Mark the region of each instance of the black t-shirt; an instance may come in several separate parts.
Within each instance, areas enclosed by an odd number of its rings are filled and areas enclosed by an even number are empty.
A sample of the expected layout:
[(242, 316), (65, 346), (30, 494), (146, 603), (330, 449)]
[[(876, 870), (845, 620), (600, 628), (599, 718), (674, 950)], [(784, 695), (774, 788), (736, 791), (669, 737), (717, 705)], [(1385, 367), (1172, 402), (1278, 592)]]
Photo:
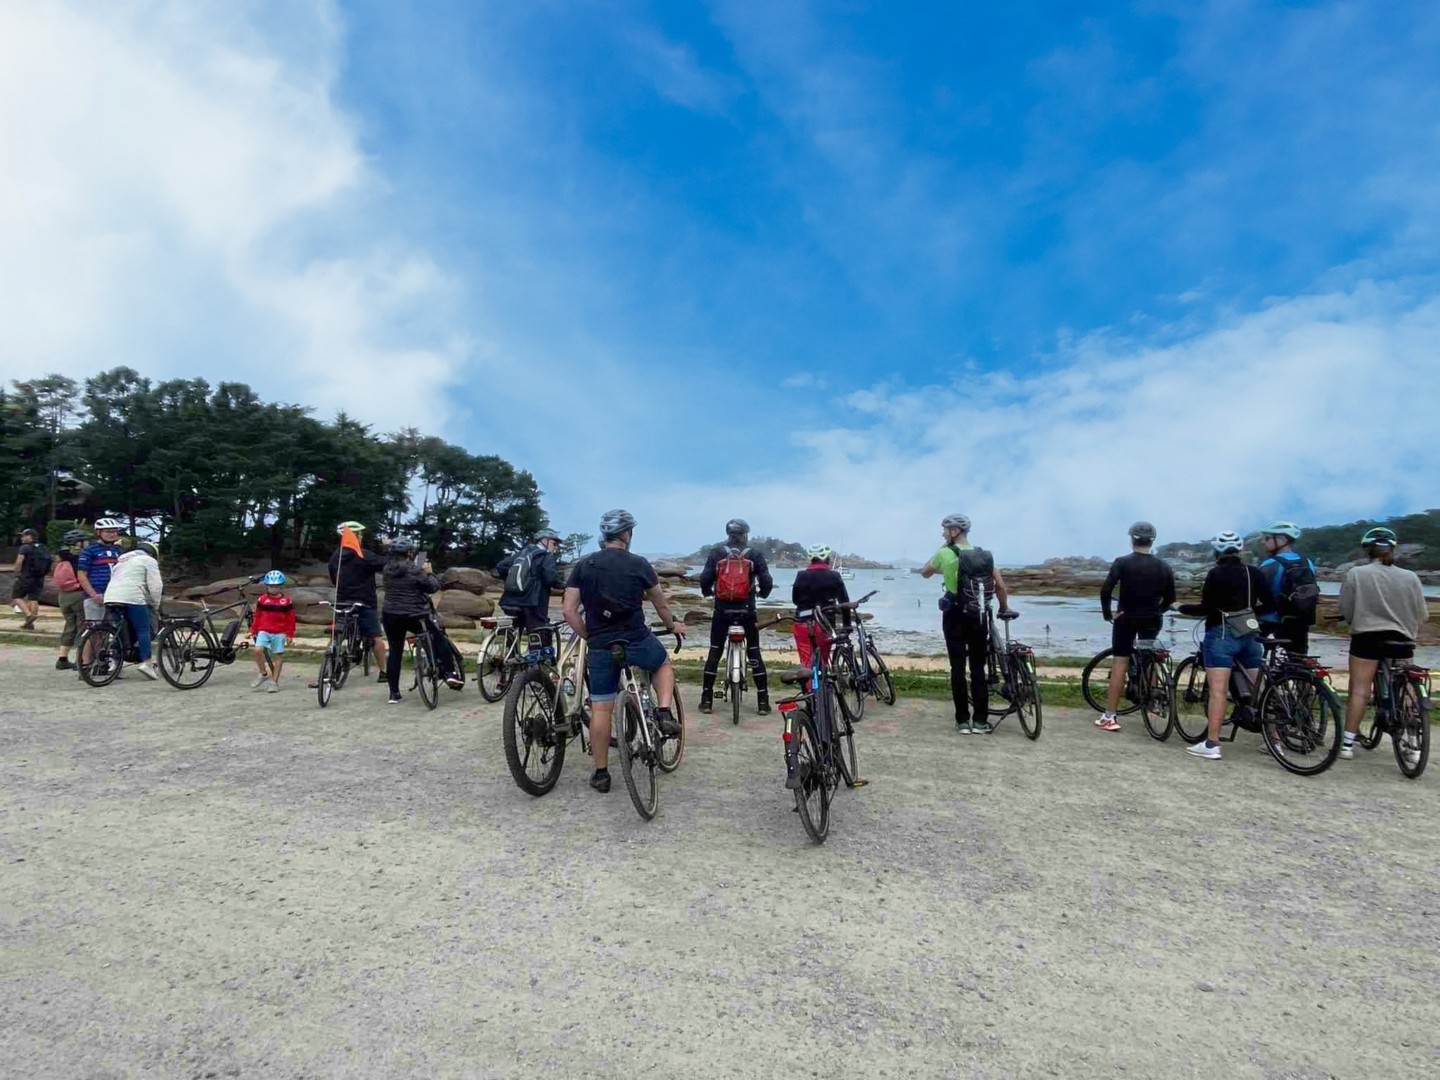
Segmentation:
[(1114, 560), (1100, 594), (1102, 611), (1106, 618), (1110, 618), (1112, 594), (1118, 584), (1120, 591), (1118, 607), (1127, 618), (1150, 619), (1157, 618), (1173, 605), (1176, 597), (1174, 573), (1166, 562), (1151, 553), (1136, 551)]
[(18, 551), (23, 560), (19, 576), (26, 581), (32, 581), (38, 579), (43, 579), (48, 568), (48, 555), (40, 545), (33, 543), (22, 545)]
[(580, 560), (572, 571), (566, 587), (580, 590), (589, 647), (605, 647), (617, 640), (637, 645), (652, 636), (645, 618), (643, 602), (648, 591), (658, 583), (658, 577), (647, 559), (620, 548), (605, 548)]
[(329, 560), (328, 571), (332, 584), (337, 584), (337, 568), (339, 575), (336, 602), (341, 605), (359, 603), (375, 608), (378, 604), (376, 576), (383, 573), (387, 563), (385, 558), (372, 552), (366, 552), (363, 557), (355, 555), (353, 551), (342, 548), (336, 551)]
[(798, 573), (792, 587), (792, 601), (799, 611), (849, 602), (849, 598), (843, 578), (838, 572), (824, 566), (812, 566)]

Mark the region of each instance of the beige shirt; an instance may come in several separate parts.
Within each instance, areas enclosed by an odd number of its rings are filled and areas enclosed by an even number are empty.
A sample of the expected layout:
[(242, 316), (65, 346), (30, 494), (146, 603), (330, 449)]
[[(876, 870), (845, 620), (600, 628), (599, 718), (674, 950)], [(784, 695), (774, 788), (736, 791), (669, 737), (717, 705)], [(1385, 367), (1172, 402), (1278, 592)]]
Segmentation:
[(1340, 597), (1341, 617), (1350, 624), (1352, 634), (1392, 631), (1400, 633), (1412, 641), (1418, 638), (1419, 624), (1429, 618), (1422, 585), (1418, 576), (1411, 571), (1376, 560), (1347, 570), (1342, 583)]

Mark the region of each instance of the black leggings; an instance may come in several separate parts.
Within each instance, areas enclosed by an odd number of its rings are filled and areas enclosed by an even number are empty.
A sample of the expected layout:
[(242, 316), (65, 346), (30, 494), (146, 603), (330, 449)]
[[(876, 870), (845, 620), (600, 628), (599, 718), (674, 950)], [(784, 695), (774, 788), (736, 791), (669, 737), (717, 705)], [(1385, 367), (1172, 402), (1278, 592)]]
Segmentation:
[[(952, 694), (957, 724), (970, 722), (972, 707), (976, 719), (985, 720), (988, 713), (988, 699), (989, 693), (985, 667), (988, 651), (986, 624), (983, 620), (963, 617), (957, 608), (953, 607), (942, 615), (942, 625), (949, 660)], [(967, 695), (965, 672), (967, 660), (973, 696)]]
[(728, 629), (733, 624), (744, 625), (748, 657), (757, 693), (768, 694), (768, 677), (760, 649), (757, 617), (754, 612), (733, 612), (719, 611), (714, 615), (711, 625), (710, 648), (703, 671), (702, 694), (712, 694), (717, 675), (719, 662), (728, 642)]
[(423, 620), (420, 616), (396, 615), (385, 613), (382, 617), (382, 623), (389, 648), (386, 673), (391, 696), (399, 696), (399, 681), (404, 656), (406, 635), (410, 633), (419, 633), (423, 628)]

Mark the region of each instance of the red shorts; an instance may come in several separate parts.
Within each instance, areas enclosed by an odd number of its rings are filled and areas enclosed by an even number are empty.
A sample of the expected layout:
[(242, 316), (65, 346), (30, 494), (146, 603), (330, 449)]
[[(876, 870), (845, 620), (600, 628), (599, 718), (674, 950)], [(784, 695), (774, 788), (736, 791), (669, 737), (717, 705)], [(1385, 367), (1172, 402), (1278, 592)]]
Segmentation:
[(799, 662), (802, 667), (810, 667), (812, 663), (812, 654), (811, 637), (812, 631), (820, 644), (822, 664), (828, 665), (830, 657), (830, 648), (831, 640), (817, 624), (796, 622), (792, 631), (799, 654)]

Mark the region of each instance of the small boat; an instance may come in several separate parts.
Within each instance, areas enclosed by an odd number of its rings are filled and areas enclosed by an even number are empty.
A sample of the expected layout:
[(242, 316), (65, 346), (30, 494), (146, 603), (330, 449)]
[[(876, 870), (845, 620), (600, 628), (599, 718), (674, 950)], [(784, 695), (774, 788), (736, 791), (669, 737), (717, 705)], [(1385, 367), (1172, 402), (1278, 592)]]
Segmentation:
[(840, 555), (837, 554), (834, 559), (832, 567), (843, 579), (855, 579), (855, 572), (844, 568), (843, 561)]

